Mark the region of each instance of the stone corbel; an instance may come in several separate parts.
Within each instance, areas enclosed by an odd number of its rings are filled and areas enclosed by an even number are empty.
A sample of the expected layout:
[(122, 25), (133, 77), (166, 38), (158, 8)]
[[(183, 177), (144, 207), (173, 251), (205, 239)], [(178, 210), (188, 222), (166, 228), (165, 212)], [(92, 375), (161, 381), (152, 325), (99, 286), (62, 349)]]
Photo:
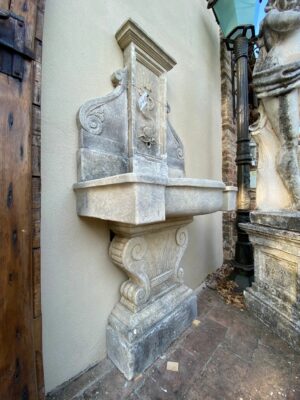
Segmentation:
[(145, 239), (141, 237), (128, 238), (116, 236), (111, 243), (109, 251), (110, 256), (115, 264), (125, 271), (129, 278), (129, 280), (125, 281), (120, 288), (121, 298), (121, 303), (123, 304), (133, 312), (137, 312), (149, 298), (150, 294), (150, 281), (146, 270), (149, 269), (148, 263), (146, 259), (147, 248), (147, 244)]
[(121, 297), (120, 302), (132, 312), (136, 313), (145, 307), (150, 299), (152, 299), (160, 290), (163, 286), (164, 291), (173, 289), (174, 285), (183, 284), (183, 278), (184, 272), (180, 264), (183, 255), (187, 247), (188, 241), (188, 233), (185, 225), (191, 222), (191, 219), (183, 220), (172, 220), (161, 223), (145, 225), (142, 227), (126, 224), (111, 224), (111, 228), (116, 234), (110, 245), (109, 254), (113, 262), (127, 274), (129, 279), (122, 284), (120, 289)]

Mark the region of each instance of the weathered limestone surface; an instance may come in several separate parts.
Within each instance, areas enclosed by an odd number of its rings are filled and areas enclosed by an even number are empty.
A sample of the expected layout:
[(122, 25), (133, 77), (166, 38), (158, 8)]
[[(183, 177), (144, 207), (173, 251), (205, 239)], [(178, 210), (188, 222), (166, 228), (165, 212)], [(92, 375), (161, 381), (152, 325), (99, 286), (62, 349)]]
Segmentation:
[(140, 176), (132, 173), (131, 173), (83, 182), (74, 185), (77, 195), (77, 211), (79, 215), (107, 220), (136, 224), (142, 224), (165, 220), (165, 190), (166, 180), (155, 177)]
[(259, 109), (260, 115), (259, 121), (251, 127), (254, 138), (258, 145), (259, 155), (257, 182), (257, 211), (250, 214), (252, 224), (239, 224), (248, 233), (254, 248), (255, 262), (255, 284), (245, 291), (245, 296), (247, 307), (276, 333), (291, 344), (296, 350), (300, 351), (300, 212), (300, 179), (298, 159), (299, 113), (300, 61), (300, 0), (292, 1), (269, 1), (267, 8), (268, 12), (262, 24), (262, 45), (259, 58), (256, 63), (253, 76), (253, 83), (258, 97), (261, 101)]
[[(283, 339), (300, 352), (300, 321), (299, 317), (300, 313), (300, 233), (258, 224), (241, 224), (248, 234), (254, 247), (255, 267), (255, 282), (250, 289), (245, 290), (245, 295), (246, 303), (249, 309)], [(280, 225), (279, 221), (275, 215), (276, 225)], [(286, 225), (287, 216), (283, 221), (283, 226)]]
[(252, 128), (255, 132), (254, 138), (258, 142), (259, 156), (259, 172), (262, 184), (258, 183), (257, 192), (257, 206), (259, 210), (282, 209), (291, 208), (300, 209), (300, 178), (298, 161), (299, 113), (300, 63), (300, 0), (269, 2), (268, 12), (261, 26), (262, 34), (260, 55), (256, 63), (253, 75), (253, 82), (257, 97), (261, 99), (260, 112), (261, 118), (257, 125)]
[(183, 144), (167, 118), (166, 74), (176, 63), (170, 56), (147, 36), (145, 32), (129, 19), (117, 32), (116, 38), (124, 54), (124, 69), (118, 71), (111, 77), (115, 88), (111, 94), (86, 102), (79, 111), (80, 147), (78, 154), (78, 183), (74, 185), (77, 203), (77, 212), (80, 216), (98, 218), (109, 221), (109, 227), (115, 235), (108, 250), (112, 261), (127, 274), (129, 279), (120, 287), (121, 298), (110, 315), (107, 328), (107, 354), (128, 380), (145, 370), (191, 323), (197, 312), (196, 299), (192, 290), (183, 284), (183, 269), (180, 263), (188, 242), (186, 225), (192, 222), (192, 216), (235, 209), (236, 187), (227, 187), (220, 181), (185, 178)]
[(107, 341), (108, 355), (128, 379), (132, 379), (135, 375), (140, 373), (156, 359), (191, 323), (197, 313), (196, 298), (192, 290), (183, 285), (183, 271), (180, 262), (188, 243), (188, 235), (186, 227), (192, 220), (180, 220), (168, 220), (164, 223), (134, 226), (116, 223), (110, 225), (110, 229), (116, 234), (110, 246), (110, 255), (114, 263), (124, 270), (130, 278), (121, 287), (121, 300), (114, 308), (109, 318), (107, 330)]
[(129, 171), (128, 164), (128, 145), (127, 100), (127, 68), (115, 72), (112, 76), (112, 82), (115, 88), (113, 92), (106, 96), (88, 101), (81, 107), (78, 115), (78, 119), (80, 127), (80, 139), (79, 143), (80, 147), (77, 155), (78, 175), (78, 181), (85, 181), (125, 173)]
[(263, 225), (284, 230), (291, 231), (300, 232), (300, 212), (297, 211), (293, 212), (284, 211), (280, 212), (279, 211), (275, 212), (265, 212), (255, 211), (250, 214), (250, 219), (253, 224)]
[(256, 200), (257, 208), (262, 211), (283, 210), (288, 210), (293, 208), (293, 202), (292, 197), (280, 176), (277, 170), (277, 156), (281, 150), (281, 142), (272, 128), (266, 115), (262, 104), (260, 104), (259, 109), (260, 117), (259, 121), (251, 126), (250, 129), (252, 133), (252, 136), (258, 147), (259, 154), (257, 167), (256, 192)]
[(235, 208), (235, 196), (237, 189), (231, 186), (227, 187), (220, 181), (202, 179), (176, 178), (167, 179), (130, 173), (110, 177), (81, 182), (74, 185), (77, 195), (77, 211), (78, 215), (135, 224), (142, 224), (163, 221), (167, 218), (174, 217), (202, 215), (221, 210), (225, 211)]
[[(184, 154), (184, 150), (182, 142), (180, 138), (172, 126), (168, 118), (167, 119), (167, 153), (168, 175), (171, 178), (181, 178), (185, 176)], [(170, 107), (168, 106), (167, 112), (170, 113)]]

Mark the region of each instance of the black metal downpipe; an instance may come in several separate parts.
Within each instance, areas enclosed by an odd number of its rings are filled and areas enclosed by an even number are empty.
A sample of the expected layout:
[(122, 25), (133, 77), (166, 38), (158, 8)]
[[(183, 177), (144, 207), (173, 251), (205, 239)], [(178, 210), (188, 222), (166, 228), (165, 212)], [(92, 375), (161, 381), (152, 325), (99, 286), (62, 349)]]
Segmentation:
[(236, 65), (237, 77), (237, 153), (236, 161), (237, 167), (237, 183), (238, 187), (237, 210), (237, 232), (238, 236), (235, 254), (234, 266), (237, 270), (236, 273), (240, 272), (249, 277), (253, 275), (254, 265), (252, 245), (247, 234), (239, 228), (238, 223), (250, 222), (250, 199), (249, 195), (250, 181), (250, 171), (251, 161), (250, 146), (249, 123), (248, 77), (248, 39), (242, 36), (234, 39), (234, 53)]

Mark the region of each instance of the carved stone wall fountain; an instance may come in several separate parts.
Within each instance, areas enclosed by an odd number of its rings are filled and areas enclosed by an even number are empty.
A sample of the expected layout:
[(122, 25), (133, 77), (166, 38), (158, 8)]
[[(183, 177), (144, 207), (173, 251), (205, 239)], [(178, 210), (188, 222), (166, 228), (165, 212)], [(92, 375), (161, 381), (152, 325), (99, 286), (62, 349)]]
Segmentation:
[(128, 20), (116, 34), (117, 41), (124, 53), (124, 69), (118, 71), (111, 77), (115, 88), (111, 94), (86, 102), (79, 110), (80, 146), (78, 153), (78, 183), (74, 185), (77, 199), (77, 212), (79, 216), (98, 218), (109, 221), (109, 226), (115, 235), (110, 245), (109, 254), (114, 263), (126, 272), (129, 278), (120, 288), (121, 298), (109, 317), (107, 329), (107, 351), (110, 358), (129, 380), (143, 371), (188, 327), (197, 313), (196, 298), (192, 290), (183, 283), (183, 270), (180, 263), (188, 243), (187, 225), (191, 223), (194, 215), (206, 214), (221, 210), (231, 210), (235, 208), (236, 188), (226, 187), (221, 181), (191, 179), (185, 178), (183, 144), (167, 119), (166, 81), (168, 72), (177, 63), (132, 21)]

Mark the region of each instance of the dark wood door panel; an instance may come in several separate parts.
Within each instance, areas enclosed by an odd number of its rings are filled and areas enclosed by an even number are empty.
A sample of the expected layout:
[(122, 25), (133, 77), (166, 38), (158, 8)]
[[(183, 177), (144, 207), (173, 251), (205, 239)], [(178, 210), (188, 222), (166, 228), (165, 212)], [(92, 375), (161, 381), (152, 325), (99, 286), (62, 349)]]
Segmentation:
[(2, 378), (0, 387), (4, 394), (0, 398), (15, 399), (20, 393), (25, 398), (33, 398), (34, 389), (34, 376), (35, 366), (33, 354), (32, 305), (31, 237), (31, 119), (31, 87), (32, 67), (30, 62), (26, 62), (24, 78), (22, 84), (17, 79), (0, 74), (0, 125), (1, 129), (0, 142), (1, 174), (0, 182), (1, 194), (1, 251), (1, 271), (0, 300), (3, 323), (0, 333), (0, 369)]
[[(33, 112), (33, 95), (38, 84), (35, 74), (36, 64), (41, 62), (41, 37), (44, 7), (44, 1), (26, 0), (0, 0), (0, 8), (7, 9), (24, 18), (26, 25), (25, 46), (38, 52), (36, 61), (24, 60), (24, 75), (22, 80), (0, 73), (0, 400), (31, 400), (44, 398), (41, 328), (40, 283), (40, 248), (39, 240), (33, 241), (33, 226), (39, 225), (40, 195), (40, 178), (35, 165), (33, 178), (32, 158), (33, 138), (40, 137), (40, 125), (37, 117), (40, 116), (40, 109)], [(38, 149), (34, 152), (40, 152), (39, 140), (35, 138), (34, 142)]]

